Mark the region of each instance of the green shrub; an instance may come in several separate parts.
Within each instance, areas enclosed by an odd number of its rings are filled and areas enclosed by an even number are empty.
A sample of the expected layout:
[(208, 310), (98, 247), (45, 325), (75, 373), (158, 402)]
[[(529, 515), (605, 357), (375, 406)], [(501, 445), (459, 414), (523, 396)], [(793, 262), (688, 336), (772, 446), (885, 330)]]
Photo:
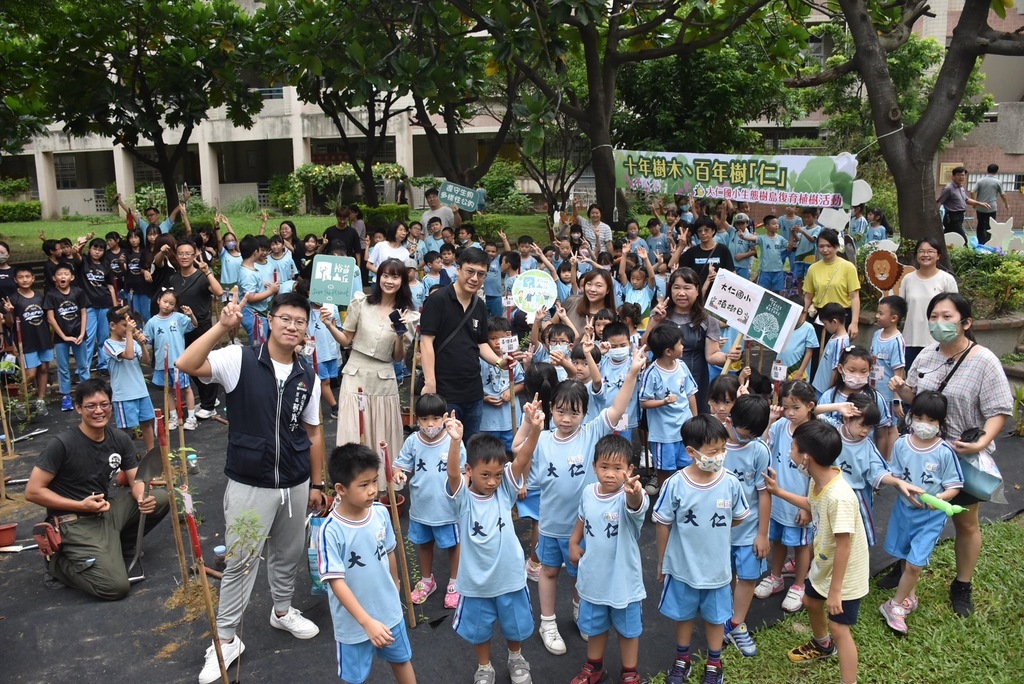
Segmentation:
[(296, 213), (305, 196), (305, 188), (302, 181), (294, 174), (274, 176), (269, 183), (268, 192), (268, 200), (272, 206), (289, 215)]
[(0, 198), (8, 199), (17, 197), (30, 191), (30, 180), (26, 177), (6, 177), (0, 179)]
[(371, 207), (361, 204), (358, 205), (362, 212), (364, 221), (368, 231), (379, 228), (386, 228), (396, 221), (409, 222), (409, 206), (406, 204), (383, 204), (377, 207)]
[(1020, 312), (1024, 307), (1024, 256), (1014, 254), (1002, 255), (985, 252), (979, 253), (972, 249), (965, 247), (951, 251), (950, 257), (953, 270), (959, 281), (960, 291), (972, 304), (975, 319), (994, 318)]
[(37, 201), (23, 201), (19, 202), (0, 202), (0, 223), (11, 222), (33, 221), (41, 219), (41, 202)]
[(530, 213), (531, 203), (529, 196), (521, 193), (516, 190), (509, 194), (492, 202), (489, 202), (491, 210), (502, 214), (517, 215), (525, 215)]
[(481, 180), (487, 193), (488, 204), (494, 204), (495, 210), (502, 211), (496, 208), (503, 199), (517, 193), (517, 176), (523, 175), (523, 169), (518, 163), (514, 163), (499, 157), (495, 159), (487, 173)]
[[(501, 241), (499, 232), (503, 231), (507, 233), (512, 225), (509, 220), (497, 214), (486, 214), (482, 215), (474, 215), (473, 220), (465, 223), (472, 224), (479, 242), (490, 241), (496, 242), (500, 249)], [(516, 236), (507, 236), (515, 249)]]
[(128, 205), (140, 213), (144, 213), (145, 209), (152, 206), (158, 209), (162, 215), (167, 216), (167, 199), (165, 190), (161, 184), (145, 184), (138, 187), (133, 195), (125, 200)]
[(257, 198), (253, 196), (246, 196), (235, 200), (227, 206), (227, 212), (232, 215), (245, 214), (254, 214), (259, 212), (259, 206)]
[(444, 180), (445, 179), (433, 176), (415, 176), (409, 178), (408, 181), (409, 185), (419, 188), (424, 188), (439, 187)]

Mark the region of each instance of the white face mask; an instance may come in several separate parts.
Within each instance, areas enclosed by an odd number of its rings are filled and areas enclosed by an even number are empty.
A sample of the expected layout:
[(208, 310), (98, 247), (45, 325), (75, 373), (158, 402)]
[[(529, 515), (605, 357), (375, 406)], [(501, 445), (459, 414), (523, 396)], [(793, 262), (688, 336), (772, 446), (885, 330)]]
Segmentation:
[(705, 472), (716, 473), (723, 469), (726, 453), (722, 452), (711, 456), (706, 455), (699, 451), (694, 450), (698, 457), (696, 461), (698, 468)]
[(801, 475), (805, 477), (810, 477), (809, 471), (805, 463), (796, 464), (796, 468)]
[(850, 389), (855, 391), (860, 389), (867, 385), (869, 376), (865, 374), (852, 374), (844, 372), (842, 374), (845, 385)]
[(924, 440), (931, 440), (939, 434), (940, 430), (939, 426), (932, 424), (919, 421), (912, 421), (911, 426), (914, 435)]
[(436, 438), (444, 429), (444, 425), (440, 425), (436, 426), (421, 426), (420, 430), (428, 440), (432, 440)]
[(569, 346), (565, 344), (554, 344), (550, 346), (550, 353), (559, 352), (565, 355), (569, 353)]
[(630, 350), (628, 347), (623, 347), (619, 348), (608, 349), (607, 356), (614, 361), (621, 362), (629, 358)]

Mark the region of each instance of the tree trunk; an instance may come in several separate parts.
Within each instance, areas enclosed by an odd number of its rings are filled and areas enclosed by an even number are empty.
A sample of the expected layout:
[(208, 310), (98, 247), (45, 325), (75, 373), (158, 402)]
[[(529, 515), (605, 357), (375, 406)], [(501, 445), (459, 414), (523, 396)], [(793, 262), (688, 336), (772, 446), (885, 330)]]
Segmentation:
[(169, 215), (172, 210), (178, 206), (180, 202), (178, 194), (178, 190), (174, 176), (175, 167), (166, 161), (164, 161), (159, 164), (158, 172), (159, 171), (167, 199), (167, 214)]
[(364, 160), (357, 171), (362, 187), (362, 195), (363, 203), (369, 207), (375, 207), (379, 206), (379, 200), (376, 187), (375, 179), (373, 175), (373, 166), (372, 157), (368, 160)]
[(935, 200), (935, 182), (931, 162), (920, 164), (907, 159), (900, 172), (893, 174), (897, 193), (900, 232), (903, 239), (915, 242), (928, 236), (942, 238), (942, 226)]

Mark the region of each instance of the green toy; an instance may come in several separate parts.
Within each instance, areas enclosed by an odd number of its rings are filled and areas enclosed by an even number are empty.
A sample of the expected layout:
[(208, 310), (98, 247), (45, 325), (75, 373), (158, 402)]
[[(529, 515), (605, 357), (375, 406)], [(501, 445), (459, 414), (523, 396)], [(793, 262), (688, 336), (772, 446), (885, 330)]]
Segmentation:
[(918, 495), (921, 502), (943, 512), (948, 516), (952, 516), (966, 511), (969, 509), (947, 502), (927, 493), (923, 493)]

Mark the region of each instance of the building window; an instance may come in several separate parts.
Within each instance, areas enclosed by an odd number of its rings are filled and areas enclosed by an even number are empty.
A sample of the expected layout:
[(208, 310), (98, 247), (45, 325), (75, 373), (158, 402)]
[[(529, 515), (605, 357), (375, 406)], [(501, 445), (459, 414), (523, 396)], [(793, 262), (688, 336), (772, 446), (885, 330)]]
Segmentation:
[(96, 213), (110, 213), (111, 210), (107, 203), (105, 189), (101, 188), (97, 188), (93, 190), (94, 209)]
[(284, 100), (283, 87), (262, 87), (254, 89), (259, 92), (264, 100)]
[(60, 154), (53, 157), (57, 189), (77, 189), (77, 171), (76, 158), (74, 154)]

